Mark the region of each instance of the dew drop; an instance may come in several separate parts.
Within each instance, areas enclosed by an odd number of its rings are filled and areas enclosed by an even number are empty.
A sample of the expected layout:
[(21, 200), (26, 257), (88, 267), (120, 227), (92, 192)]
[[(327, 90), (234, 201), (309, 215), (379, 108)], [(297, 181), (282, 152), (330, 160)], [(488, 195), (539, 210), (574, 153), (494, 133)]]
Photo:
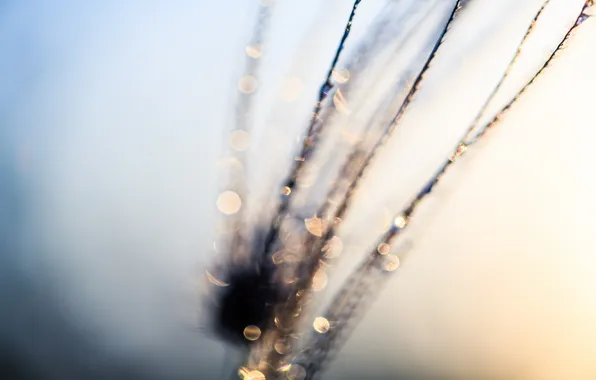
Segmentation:
[(242, 378), (244, 380), (266, 380), (266, 379), (265, 375), (261, 372), (257, 370), (255, 370), (249, 371), (245, 369), (240, 369), (239, 374)]
[(305, 368), (300, 365), (294, 364), (292, 364), (286, 373), (286, 376), (288, 380), (304, 380), (306, 377), (306, 372)]
[(395, 255), (387, 255), (384, 261), (382, 266), (384, 270), (388, 272), (392, 272), (398, 269), (400, 264), (400, 262), (399, 258)]
[(407, 222), (406, 218), (402, 215), (398, 216), (397, 216), (394, 221), (394, 225), (399, 228), (402, 229), (406, 226)]
[(318, 237), (322, 237), (324, 228), (324, 222), (321, 218), (315, 217), (309, 219), (305, 219), (305, 226), (308, 232), (309, 232), (313, 235)]
[(386, 243), (382, 243), (378, 245), (377, 250), (380, 255), (386, 255), (390, 253), (391, 247), (389, 244)]
[(290, 349), (290, 345), (288, 343), (285, 339), (279, 339), (275, 341), (274, 347), (275, 351), (281, 355), (282, 355), (286, 354), (289, 350)]
[(227, 215), (231, 215), (236, 214), (240, 210), (242, 203), (240, 196), (236, 192), (232, 191), (223, 191), (218, 197), (216, 204), (220, 212)]
[(250, 57), (254, 59), (257, 59), (261, 57), (262, 55), (262, 50), (261, 46), (257, 45), (249, 45), (247, 46), (246, 47), (246, 54)]
[(256, 90), (258, 83), (257, 79), (253, 76), (249, 75), (244, 75), (246, 76), (241, 77), (238, 83), (238, 87), (239, 91), (244, 92), (242, 93), (250, 94), (254, 92)]
[(236, 130), (231, 133), (230, 140), (230, 145), (233, 150), (240, 152), (242, 152), (249, 148), (251, 140), (250, 135), (247, 131), (241, 130)]
[(250, 341), (255, 341), (259, 339), (261, 335), (261, 331), (260, 328), (254, 325), (249, 325), (244, 329), (243, 333), (245, 338)]
[(460, 143), (456, 151), (450, 158), (451, 161), (453, 161), (457, 158), (461, 156), (467, 151), (468, 147), (465, 143)]
[(326, 318), (322, 317), (316, 317), (313, 323), (313, 327), (315, 331), (321, 334), (324, 334), (328, 332), (330, 328), (330, 323)]

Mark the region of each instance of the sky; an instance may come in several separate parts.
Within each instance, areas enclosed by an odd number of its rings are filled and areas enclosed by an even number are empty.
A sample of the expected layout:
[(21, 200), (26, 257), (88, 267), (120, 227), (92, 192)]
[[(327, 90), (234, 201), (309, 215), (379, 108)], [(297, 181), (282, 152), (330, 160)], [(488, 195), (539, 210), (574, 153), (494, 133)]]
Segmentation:
[[(0, 224), (2, 232), (0, 353), (25, 378), (123, 378), (154, 379), (219, 378), (231, 354), (203, 331), (197, 278), (211, 259), (218, 186), (217, 167), (237, 76), (242, 70), (244, 49), (256, 8), (255, 1), (218, 2), (177, 0), (167, 2), (109, 1), (98, 3), (28, 0), (3, 2), (0, 11), (0, 103)], [(413, 247), (403, 256), (401, 267), (373, 305), (325, 378), (418, 379), (594, 379), (596, 367), (590, 354), (596, 349), (596, 238), (592, 232), (596, 183), (592, 174), (596, 51), (593, 47), (596, 24), (589, 19), (561, 55), (499, 125), (452, 170), (423, 208), (406, 237)], [(346, 222), (345, 254), (330, 280), (329, 290), (335, 290), (375, 237), (384, 215), (404, 204), (447, 154), (495, 81), (542, 1), (533, 0), (473, 1), (453, 30), (404, 123), (377, 158)], [(254, 177), (249, 178), (259, 200), (284, 172), (285, 166), (272, 164), (286, 157), (310, 109), (352, 4), (346, 0), (278, 0), (266, 48), (255, 115)], [(503, 104), (552, 49), (581, 6), (582, 0), (554, 0), (497, 103)], [(383, 0), (364, 0), (354, 26), (354, 41), (364, 38)], [(290, 103), (278, 101), (286, 78), (300, 78), (303, 91)], [(449, 0), (430, 0), (424, 3), (444, 16)], [(347, 44), (346, 55), (357, 45)]]

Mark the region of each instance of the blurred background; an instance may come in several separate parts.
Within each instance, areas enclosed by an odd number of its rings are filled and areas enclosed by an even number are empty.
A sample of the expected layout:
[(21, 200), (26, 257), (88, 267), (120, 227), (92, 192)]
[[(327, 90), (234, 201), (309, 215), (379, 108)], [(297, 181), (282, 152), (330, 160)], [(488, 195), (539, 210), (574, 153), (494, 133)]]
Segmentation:
[[(220, 2), (201, 0), (142, 1), (5, 0), (0, 3), (0, 365), (1, 379), (226, 379), (234, 352), (208, 336), (200, 300), (202, 272), (211, 259), (219, 175), (217, 165), (233, 106), (235, 87), (244, 63), (244, 51), (259, 5), (251, 0)], [(417, 217), (407, 237), (412, 246), (399, 268), (324, 379), (481, 379), (576, 380), (596, 378), (596, 237), (592, 221), (596, 211), (594, 169), (596, 61), (596, 22), (588, 19), (554, 63), (493, 132), (456, 166)], [(493, 87), (542, 0), (469, 0), (469, 7), (454, 27), (407, 118), (375, 162), (344, 226), (346, 253), (330, 279), (331, 293), (374, 242), (385, 215), (394, 213), (436, 168)], [(255, 107), (256, 138), (250, 154), (255, 169), (250, 181), (256, 209), (288, 168), (293, 138), (303, 129), (352, 5), (348, 0), (278, 0), (268, 35)], [(584, 0), (553, 0), (500, 100), (503, 104), (546, 58), (578, 14)], [(452, 5), (451, 0), (395, 0), (397, 12), (417, 14), (432, 35)], [(368, 34), (388, 0), (363, 0), (345, 58)], [(423, 35), (413, 38), (413, 45), (427, 46)]]

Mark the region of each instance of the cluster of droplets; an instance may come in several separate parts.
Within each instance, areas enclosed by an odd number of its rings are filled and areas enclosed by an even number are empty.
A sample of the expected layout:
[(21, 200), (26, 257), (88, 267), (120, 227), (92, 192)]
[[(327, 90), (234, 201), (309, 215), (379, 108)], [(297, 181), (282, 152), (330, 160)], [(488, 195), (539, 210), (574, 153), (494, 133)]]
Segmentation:
[[(314, 318), (312, 325), (313, 334), (304, 345), (302, 351), (296, 353), (294, 347), (299, 339), (299, 320), (312, 297), (311, 293), (323, 290), (328, 282), (326, 270), (329, 261), (338, 257), (343, 243), (336, 233), (341, 223), (353, 193), (375, 153), (390, 136), (420, 88), (424, 75), (429, 69), (457, 14), (462, 8), (463, 1), (456, 1), (453, 10), (425, 64), (412, 84), (393, 119), (371, 148), (357, 144), (342, 170), (344, 181), (336, 181), (336, 187), (331, 189), (326, 199), (331, 200), (315, 216), (304, 219), (301, 228), (295, 226), (296, 220), (286, 213), (299, 173), (314, 151), (321, 125), (316, 124), (320, 121), (324, 102), (335, 84), (346, 84), (350, 78), (349, 70), (336, 68), (337, 60), (350, 31), (356, 9), (361, 0), (356, 0), (345, 31), (328, 74), (321, 88), (300, 154), (296, 158), (290, 175), (281, 190), (282, 199), (265, 244), (265, 251), (282, 244), (270, 257), (281, 276), (280, 282), (291, 288), (290, 297), (278, 305), (270, 328), (265, 331), (254, 325), (248, 325), (242, 333), (247, 341), (254, 342), (248, 360), (238, 373), (244, 379), (274, 379), (282, 376), (290, 380), (311, 379), (321, 371), (333, 350), (346, 339), (350, 320), (373, 289), (376, 274), (396, 272), (400, 264), (399, 256), (391, 253), (397, 244), (397, 239), (409, 225), (419, 205), (432, 192), (448, 170), (499, 121), (546, 69), (582, 23), (594, 14), (594, 0), (586, 0), (578, 17), (551, 55), (535, 74), (501, 110), (488, 122), (481, 125), (480, 121), (521, 54), (522, 48), (550, 0), (545, 1), (533, 19), (516, 52), (495, 88), (447, 159), (419, 191), (405, 208), (395, 214), (393, 221), (362, 264), (351, 275), (335, 297), (330, 308), (321, 316)], [(242, 208), (242, 199), (236, 191), (226, 190), (220, 194), (217, 200), (218, 209), (225, 215), (234, 215)], [(247, 130), (237, 129), (231, 133), (230, 146), (234, 151), (243, 152), (249, 147), (250, 136)], [(238, 90), (246, 96), (256, 91), (257, 79), (250, 72), (239, 79)], [(341, 113), (349, 112), (346, 99), (338, 87), (332, 98), (335, 109)], [(250, 44), (246, 49), (247, 56), (254, 60), (260, 59), (262, 53), (260, 45)], [(215, 286), (224, 287), (229, 285), (208, 272), (206, 277)], [(288, 223), (295, 223), (285, 231), (283, 226)], [(332, 210), (330, 203), (338, 207)], [(387, 276), (380, 276), (382, 282)]]
[[(457, 145), (447, 160), (407, 206), (395, 216), (394, 222), (391, 227), (380, 240), (378, 244), (363, 263), (347, 280), (352, 282), (351, 286), (345, 286), (334, 299), (331, 306), (325, 314), (332, 321), (337, 319), (337, 326), (349, 327), (346, 319), (353, 316), (355, 309), (354, 304), (349, 302), (342, 308), (337, 308), (332, 305), (352, 299), (361, 302), (364, 287), (376, 273), (393, 272), (399, 267), (399, 257), (389, 254), (396, 239), (408, 226), (418, 206), (425, 197), (429, 195), (448, 169), (465, 154), (470, 146), (476, 143), (485, 135), (486, 131), (496, 125), (515, 102), (519, 99), (544, 71), (563, 48), (576, 30), (593, 12), (593, 0), (585, 3), (576, 21), (568, 31), (547, 60), (530, 80), (523, 86), (512, 100), (495, 115), (491, 121), (479, 127), (477, 123), (480, 117), (476, 118), (475, 122), (470, 126), (464, 137)], [(308, 365), (314, 371), (320, 371), (327, 356), (334, 347), (330, 339), (314, 335), (307, 344), (304, 355), (298, 357), (297, 362)], [(534, 28), (537, 21), (550, 1), (547, 0), (539, 10), (522, 40), (516, 53), (505, 71), (502, 79), (497, 86), (498, 90), (516, 62), (520, 54), (523, 45)], [(480, 112), (480, 116), (484, 113), (497, 91), (494, 91), (485, 105)], [(346, 340), (345, 331), (337, 331), (338, 336), (345, 334), (342, 338)]]

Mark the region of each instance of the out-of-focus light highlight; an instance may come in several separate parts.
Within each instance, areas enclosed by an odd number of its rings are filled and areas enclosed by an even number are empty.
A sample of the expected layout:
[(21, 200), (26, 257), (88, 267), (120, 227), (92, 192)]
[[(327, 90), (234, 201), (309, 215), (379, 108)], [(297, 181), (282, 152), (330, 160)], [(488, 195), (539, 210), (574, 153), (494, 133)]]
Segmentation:
[(322, 237), (324, 229), (324, 222), (322, 219), (317, 217), (312, 217), (314, 218), (305, 219), (305, 226), (308, 232), (309, 232), (313, 235), (318, 237)]
[(236, 192), (232, 191), (223, 191), (219, 196), (216, 203), (218, 210), (224, 214), (228, 215), (232, 215), (237, 213), (241, 209), (242, 203), (240, 196)]
[(394, 225), (399, 228), (403, 228), (406, 226), (407, 222), (406, 218), (405, 217), (400, 215), (401, 216), (397, 216), (394, 221)]
[(253, 76), (251, 75), (246, 75), (242, 77), (241, 77), (238, 82), (238, 87), (239, 91), (246, 94), (250, 94), (254, 92), (256, 90), (258, 83), (257, 79)]
[(382, 243), (378, 245), (377, 250), (380, 255), (386, 255), (390, 253), (391, 247), (389, 244), (386, 243)]
[(261, 46), (255, 45), (248, 45), (245, 50), (248, 57), (249, 56), (251, 58), (256, 59), (260, 58), (262, 55), (262, 50)]
[(399, 258), (395, 255), (387, 255), (384, 259), (382, 266), (384, 270), (388, 272), (392, 272), (398, 269), (400, 264), (400, 262)]
[(250, 146), (251, 140), (250, 135), (247, 131), (241, 130), (236, 130), (231, 133), (230, 138), (230, 145), (233, 150), (240, 152), (247, 150)]
[(315, 331), (321, 334), (324, 334), (328, 332), (330, 328), (330, 323), (326, 318), (322, 317), (316, 317), (313, 323), (313, 327)]
[(246, 339), (250, 341), (255, 341), (259, 339), (261, 335), (261, 331), (260, 328), (254, 325), (249, 325), (244, 329), (243, 334)]
[(288, 380), (304, 380), (306, 377), (306, 372), (305, 368), (300, 365), (296, 364), (292, 364), (286, 373), (286, 376)]

